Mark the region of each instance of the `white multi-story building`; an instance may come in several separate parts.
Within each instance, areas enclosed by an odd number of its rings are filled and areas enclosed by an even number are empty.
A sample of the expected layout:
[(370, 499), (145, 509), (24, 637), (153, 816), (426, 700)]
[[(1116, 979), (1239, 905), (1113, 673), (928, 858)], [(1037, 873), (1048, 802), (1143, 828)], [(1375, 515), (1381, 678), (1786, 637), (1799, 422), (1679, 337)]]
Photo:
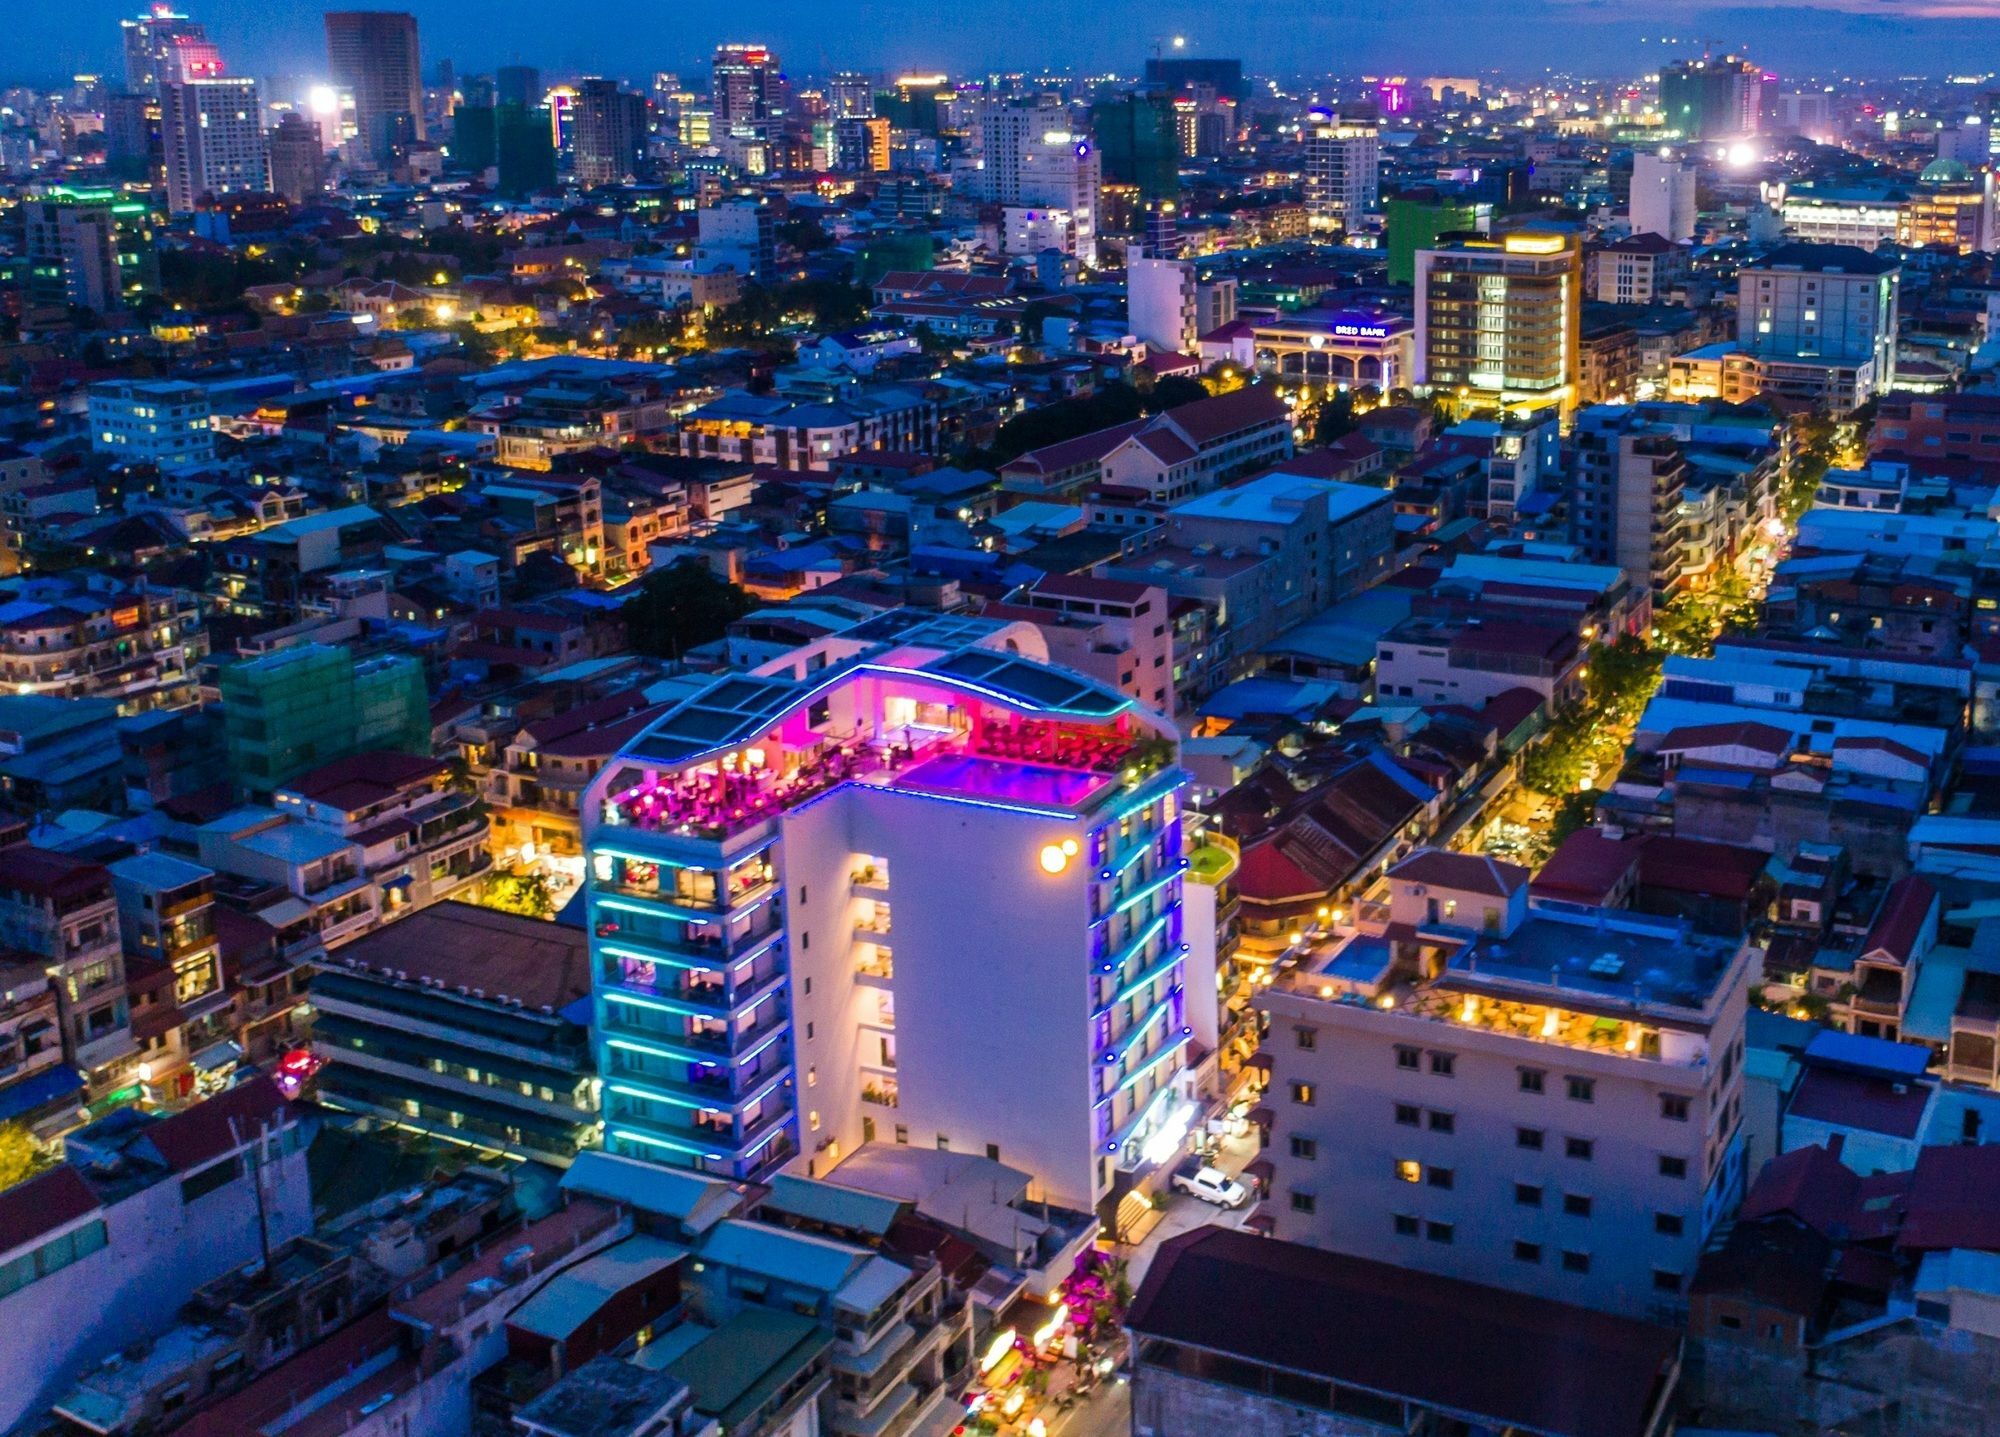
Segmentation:
[(1899, 309), (1900, 262), (1845, 245), (1786, 243), (1740, 271), (1737, 308), (1738, 346), (1759, 358), (1828, 369), (1869, 371), (1855, 386), (1864, 397), (1893, 388)]
[(1200, 334), (1197, 297), (1198, 287), (1194, 265), (1189, 261), (1161, 258), (1132, 258), (1127, 263), (1127, 324), (1132, 334), (1156, 349), (1185, 354), (1197, 353)]
[(1527, 870), (1478, 856), (1423, 849), (1391, 870), (1388, 923), (1308, 957), (1259, 1000), (1269, 1019), (1268, 1178), (1277, 1237), (1624, 1314), (1662, 1318), (1683, 1314), (1687, 1281), (1715, 1224), (1735, 1209), (1743, 1187), (1742, 1078), (1747, 992), (1756, 952), (1738, 942), (1695, 935), (1680, 923), (1576, 904), (1529, 900)]
[(1310, 222), (1317, 228), (1356, 229), (1359, 217), (1379, 207), (1380, 133), (1374, 125), (1343, 121), (1309, 125), (1305, 137), (1305, 190)]
[(192, 213), (203, 196), (269, 190), (269, 169), (258, 87), (254, 79), (216, 76), (190, 79), (167, 85), (163, 96), (162, 123), (170, 211), (177, 216)]
[(1697, 218), (1696, 167), (1692, 162), (1675, 159), (1665, 153), (1634, 155), (1628, 215), (1633, 235), (1653, 234), (1677, 244), (1693, 240)]
[(1063, 249), (1088, 267), (1096, 264), (1098, 195), (1101, 185), (1101, 161), (1094, 145), (1084, 136), (1057, 125), (1031, 136), (1020, 158), (1020, 176), (1013, 200), (1020, 205), (1065, 216), (1063, 227), (1069, 240)]
[(987, 1156), (1029, 1173), (1043, 1200), (1112, 1215), (1163, 1177), (1200, 1108), (1190, 1050), (1215, 1046), (1213, 934), (1183, 927), (1182, 788), (1170, 726), (1123, 695), (1041, 661), (1043, 643), (1033, 626), (896, 612), (714, 684), (670, 710), (610, 762), (585, 795), (585, 845), (605, 1145), (609, 1151), (736, 1178), (760, 1178), (783, 1166), (821, 1174), (866, 1141), (893, 1141)]
[(203, 386), (176, 380), (123, 380), (93, 385), (87, 393), (87, 409), (93, 450), (132, 464), (150, 464), (163, 470), (201, 464), (213, 459), (215, 445), (210, 397)]

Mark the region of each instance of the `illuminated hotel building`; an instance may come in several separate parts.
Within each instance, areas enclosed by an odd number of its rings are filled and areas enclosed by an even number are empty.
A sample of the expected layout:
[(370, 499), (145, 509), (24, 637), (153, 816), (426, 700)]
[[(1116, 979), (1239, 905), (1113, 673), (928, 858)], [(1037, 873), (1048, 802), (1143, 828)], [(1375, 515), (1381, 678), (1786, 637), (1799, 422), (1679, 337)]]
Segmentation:
[(897, 611), (712, 685), (667, 712), (606, 765), (584, 800), (597, 1053), (609, 1151), (744, 1180), (787, 1168), (821, 1175), (864, 1142), (903, 1143), (992, 1157), (1031, 1174), (1042, 1198), (1112, 1216), (1165, 1177), (1199, 1108), (1192, 1065), (1216, 1046), (1213, 931), (1183, 924), (1182, 786), (1171, 726), (1123, 695), (1048, 663), (1034, 627)]
[(1569, 406), (1574, 400), (1580, 338), (1581, 254), (1573, 235), (1519, 229), (1501, 236), (1468, 235), (1441, 247), (1419, 251), (1415, 258), (1417, 383), (1510, 407)]
[(1380, 137), (1376, 125), (1335, 120), (1308, 125), (1305, 136), (1305, 195), (1310, 219), (1315, 228), (1356, 230), (1362, 215), (1379, 208)]

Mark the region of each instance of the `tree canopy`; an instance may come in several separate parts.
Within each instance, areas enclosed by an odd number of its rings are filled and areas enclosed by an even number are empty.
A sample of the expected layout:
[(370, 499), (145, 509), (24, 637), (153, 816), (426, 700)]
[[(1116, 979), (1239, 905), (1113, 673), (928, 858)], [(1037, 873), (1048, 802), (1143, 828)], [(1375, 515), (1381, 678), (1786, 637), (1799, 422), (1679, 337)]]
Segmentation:
[(742, 588), (717, 577), (699, 559), (685, 558), (667, 567), (650, 572), (641, 583), (639, 593), (626, 603), (622, 611), (627, 621), (629, 646), (640, 653), (658, 657), (679, 658), (688, 650), (722, 637), (730, 623), (750, 611), (757, 600)]

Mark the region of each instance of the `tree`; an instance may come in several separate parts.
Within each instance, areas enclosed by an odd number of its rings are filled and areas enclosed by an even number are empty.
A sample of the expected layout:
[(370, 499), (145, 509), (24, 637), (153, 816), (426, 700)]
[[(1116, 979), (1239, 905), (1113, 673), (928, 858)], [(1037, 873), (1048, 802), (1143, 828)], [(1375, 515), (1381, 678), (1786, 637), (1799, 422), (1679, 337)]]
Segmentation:
[(32, 1177), (49, 1163), (48, 1157), (25, 1126), (17, 1122), (0, 1123), (0, 1191), (11, 1187)]
[(756, 601), (747, 591), (714, 575), (700, 559), (684, 558), (668, 567), (648, 574), (641, 584), (639, 593), (623, 606), (630, 646), (639, 653), (660, 657), (680, 658), (688, 649), (722, 638), (729, 624), (750, 610)]
[(554, 919), (555, 905), (548, 878), (542, 873), (516, 869), (496, 874), (488, 880), (483, 898), (483, 906), (521, 916), (545, 920)]
[(812, 253), (832, 247), (834, 242), (815, 217), (799, 212), (779, 224), (776, 230), (776, 239), (802, 253)]
[(1147, 413), (1156, 413), (1211, 397), (1208, 389), (1199, 380), (1183, 376), (1168, 376), (1156, 380), (1150, 392), (1144, 399), (1143, 407)]
[(1331, 444), (1354, 430), (1356, 426), (1353, 410), (1353, 398), (1347, 391), (1334, 390), (1318, 406), (1318, 417), (1314, 436), (1318, 445)]

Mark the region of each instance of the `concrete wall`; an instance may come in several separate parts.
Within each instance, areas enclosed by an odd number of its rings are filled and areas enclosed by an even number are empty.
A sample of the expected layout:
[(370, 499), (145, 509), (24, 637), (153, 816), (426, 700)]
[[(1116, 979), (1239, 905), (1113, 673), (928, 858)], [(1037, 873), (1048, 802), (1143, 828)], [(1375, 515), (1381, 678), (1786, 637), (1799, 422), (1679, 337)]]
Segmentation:
[(1900, 1437), (2000, 1437), (2000, 1340), (1909, 1319), (1804, 1356), (1768, 1353), (1713, 1339), (1689, 1342), (1687, 1398), (1704, 1425), (1765, 1430), (1786, 1436), (1835, 1432)]

